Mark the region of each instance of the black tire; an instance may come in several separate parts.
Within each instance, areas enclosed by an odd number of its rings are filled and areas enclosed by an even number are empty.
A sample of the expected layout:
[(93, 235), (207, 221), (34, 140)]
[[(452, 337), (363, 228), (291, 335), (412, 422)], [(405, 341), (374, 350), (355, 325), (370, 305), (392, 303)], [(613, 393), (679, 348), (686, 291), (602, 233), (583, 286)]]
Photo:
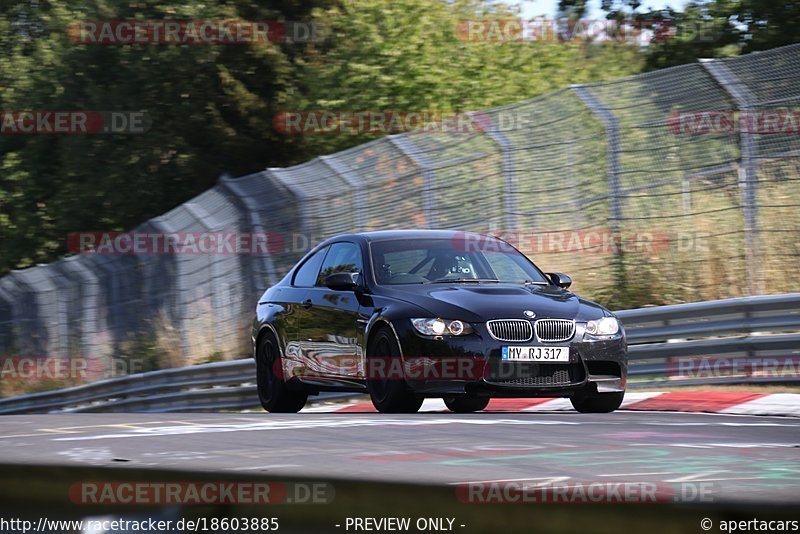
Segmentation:
[(282, 378), (280, 350), (277, 341), (271, 332), (267, 332), (260, 338), (257, 353), (257, 386), (260, 403), (265, 410), (272, 413), (298, 413), (305, 405), (309, 393), (290, 389)]
[[(417, 413), (424, 399), (415, 397), (402, 376), (392, 376), (378, 377), (368, 376), (367, 385), (371, 400), (376, 409), (382, 413)], [(400, 358), (400, 349), (392, 331), (382, 326), (371, 338), (367, 350), (367, 358), (379, 358), (383, 359)], [(368, 361), (368, 369), (382, 369), (386, 366), (378, 365), (370, 366)], [(372, 371), (367, 374), (372, 375)]]
[(570, 399), (573, 406), (579, 413), (609, 413), (618, 409), (623, 401), (624, 395), (623, 391), (618, 393), (606, 393), (590, 395), (583, 395), (575, 396)]
[(443, 400), (449, 410), (456, 413), (468, 413), (480, 411), (486, 408), (490, 400), (488, 397), (484, 398), (476, 397), (445, 397)]

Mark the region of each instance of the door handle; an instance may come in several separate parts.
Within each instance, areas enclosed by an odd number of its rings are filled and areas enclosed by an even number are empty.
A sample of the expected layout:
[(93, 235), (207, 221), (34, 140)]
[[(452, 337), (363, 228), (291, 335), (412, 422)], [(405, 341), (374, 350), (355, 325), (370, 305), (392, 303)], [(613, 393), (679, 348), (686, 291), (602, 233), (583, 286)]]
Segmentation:
[(313, 305), (313, 303), (311, 299), (307, 299), (300, 304), (306, 309), (308, 309), (312, 307)]

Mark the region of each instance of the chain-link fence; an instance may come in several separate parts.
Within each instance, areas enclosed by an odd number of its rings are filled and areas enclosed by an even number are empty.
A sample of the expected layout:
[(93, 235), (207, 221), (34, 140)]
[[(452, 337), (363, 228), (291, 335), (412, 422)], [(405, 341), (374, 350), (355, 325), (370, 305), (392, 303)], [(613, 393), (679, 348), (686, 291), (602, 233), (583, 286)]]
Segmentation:
[[(135, 230), (144, 233), (218, 232), (270, 233), (281, 245), (265, 254), (85, 254), (10, 274), (0, 280), (0, 354), (119, 356), (135, 352), (180, 358), (180, 364), (201, 361), (214, 354), (230, 357), (247, 353), (248, 330), (258, 295), (319, 240), (344, 231), (401, 228), (445, 228), (502, 234), (546, 270), (568, 272), (575, 280), (575, 291), (617, 308), (798, 290), (800, 279), (796, 265), (800, 250), (800, 125), (796, 122), (800, 87), (800, 44), (737, 58), (700, 62), (613, 81), (572, 87), (513, 105), (471, 114), (478, 127), (462, 133), (410, 133), (390, 136), (287, 169), (272, 169), (240, 178), (222, 177), (216, 187)], [(179, 363), (158, 361), (158, 367)]]

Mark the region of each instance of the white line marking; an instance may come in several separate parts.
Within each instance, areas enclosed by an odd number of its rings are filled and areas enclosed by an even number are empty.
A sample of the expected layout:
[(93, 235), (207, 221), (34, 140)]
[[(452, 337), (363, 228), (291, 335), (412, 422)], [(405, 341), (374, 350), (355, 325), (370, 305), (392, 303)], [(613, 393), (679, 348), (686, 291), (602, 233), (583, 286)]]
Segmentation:
[(451, 482), (447, 484), (451, 485), (474, 484), (485, 484), (507, 482), (516, 482), (539, 481), (543, 481), (535, 485), (539, 486), (543, 486), (568, 480), (572, 477), (564, 476), (554, 476), (552, 477), (533, 477), (509, 479), (499, 479), (475, 481), (459, 482)]
[(728, 473), (728, 470), (718, 470), (720, 471), (701, 472), (688, 475), (676, 478), (664, 480), (664, 482), (670, 483), (693, 482), (702, 482), (707, 481), (718, 480), (720, 479), (714, 479), (702, 478), (710, 475), (714, 475), (722, 473)]
[(793, 448), (798, 447), (798, 443), (715, 443), (693, 444), (671, 443), (663, 443), (662, 446), (685, 447), (699, 447), (701, 446), (705, 448)]
[(270, 465), (247, 467), (243, 467), (227, 469), (230, 471), (247, 471), (265, 469), (271, 469), (293, 467), (302, 467), (297, 464), (273, 464), (275, 465)]
[(596, 476), (605, 477), (627, 477), (644, 476), (665, 475), (672, 474), (672, 472), (645, 472), (643, 473), (629, 473), (607, 474), (599, 474)]
[(538, 426), (581, 425), (582, 422), (558, 420), (525, 420), (507, 419), (461, 418), (448, 416), (440, 418), (393, 419), (382, 417), (374, 418), (352, 417), (342, 417), (319, 419), (276, 420), (257, 423), (221, 424), (186, 426), (171, 426), (142, 428), (125, 433), (53, 438), (53, 441), (77, 441), (124, 438), (130, 438), (207, 433), (220, 433), (250, 431), (303, 430), (313, 428), (329, 428), (387, 426), (430, 426), (458, 424), (482, 426), (505, 425)]
[(789, 416), (777, 416), (765, 414), (764, 415), (754, 414), (742, 414), (728, 413), (723, 411), (717, 412), (689, 412), (665, 410), (623, 410), (625, 414), (634, 414), (638, 413), (656, 415), (658, 414), (674, 416), (705, 416), (716, 417), (737, 418), (741, 419), (750, 418), (763, 418), (767, 417), (777, 419), (782, 419), (786, 421), (800, 421), (798, 418)]
[[(339, 404), (326, 404), (306, 407), (301, 410), (301, 413), (335, 413), (343, 409), (347, 408), (361, 404), (362, 403), (343, 403)], [(247, 419), (241, 418), (238, 420), (245, 420)]]

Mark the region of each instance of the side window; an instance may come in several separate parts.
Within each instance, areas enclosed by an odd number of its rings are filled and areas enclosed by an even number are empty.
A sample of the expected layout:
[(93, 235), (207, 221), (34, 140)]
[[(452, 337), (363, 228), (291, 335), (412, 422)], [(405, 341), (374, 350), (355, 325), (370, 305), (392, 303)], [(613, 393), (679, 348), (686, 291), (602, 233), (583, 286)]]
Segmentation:
[(293, 279), (292, 285), (298, 287), (313, 287), (316, 281), (321, 265), (326, 254), (330, 247), (325, 247), (317, 252), (304, 262), (296, 272)]
[(330, 250), (323, 263), (316, 284), (318, 286), (324, 286), (324, 280), (328, 275), (341, 272), (362, 272), (363, 268), (360, 248), (356, 244), (343, 242), (344, 243), (336, 243), (330, 246)]

